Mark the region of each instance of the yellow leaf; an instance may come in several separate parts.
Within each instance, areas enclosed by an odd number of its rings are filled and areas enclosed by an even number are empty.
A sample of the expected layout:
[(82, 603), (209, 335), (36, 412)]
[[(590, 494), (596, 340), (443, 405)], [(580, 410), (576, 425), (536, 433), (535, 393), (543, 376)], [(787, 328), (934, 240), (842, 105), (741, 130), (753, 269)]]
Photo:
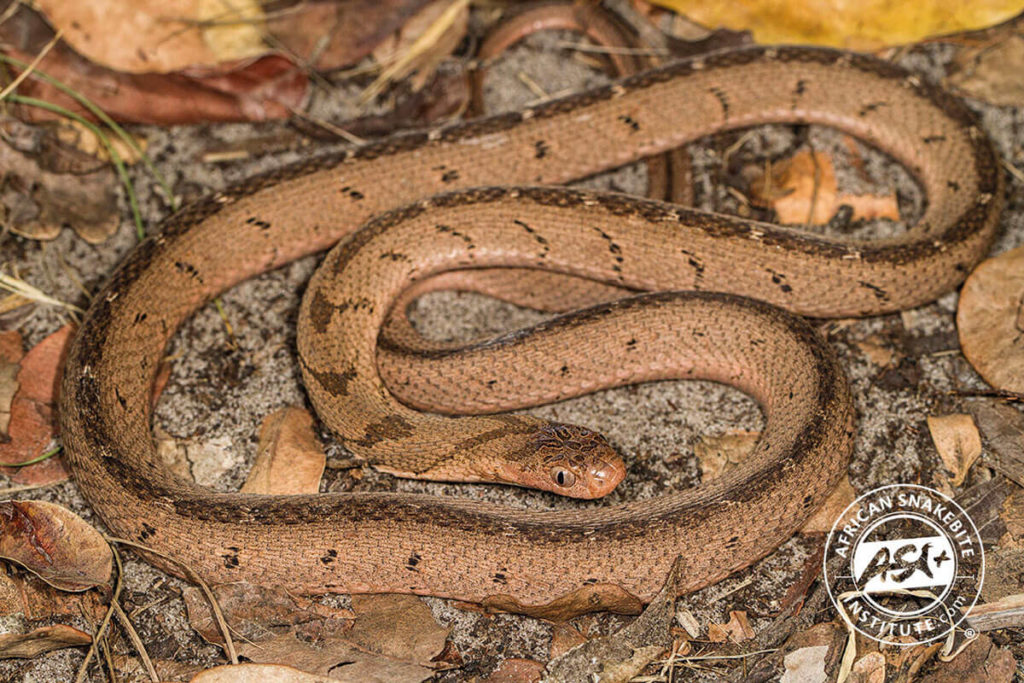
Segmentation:
[(913, 3), (895, 2), (888, 0), (744, 0), (725, 3), (710, 3), (699, 0), (651, 0), (656, 4), (666, 7), (710, 28), (728, 28), (734, 30), (751, 30), (757, 43), (770, 44), (797, 43), (814, 44), (860, 50), (871, 50), (886, 46), (913, 43), (930, 36), (976, 29), (992, 25), (1010, 18), (1024, 10), (1024, 4), (1019, 0), (922, 0)]

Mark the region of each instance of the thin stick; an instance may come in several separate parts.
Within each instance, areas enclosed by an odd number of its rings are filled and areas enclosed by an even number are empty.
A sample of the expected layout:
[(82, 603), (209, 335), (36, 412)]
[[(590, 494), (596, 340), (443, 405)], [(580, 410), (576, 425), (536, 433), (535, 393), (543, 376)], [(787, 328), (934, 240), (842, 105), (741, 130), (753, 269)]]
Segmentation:
[(215, 618), (225, 640), (225, 647), (232, 665), (238, 665), (238, 658), (230, 632), (222, 611), (213, 593), (206, 582), (190, 567), (176, 559), (155, 550), (147, 546), (125, 539), (114, 537), (105, 536), (108, 542), (124, 544), (144, 551), (172, 563), (182, 569), (187, 578), (200, 587), (210, 604)]
[(0, 90), (0, 100), (4, 99), (14, 92), (21, 83), (33, 73), (38, 65), (62, 37), (63, 30), (59, 29), (55, 33), (53, 37), (43, 48), (28, 66), (21, 71), (17, 77), (2, 90)]

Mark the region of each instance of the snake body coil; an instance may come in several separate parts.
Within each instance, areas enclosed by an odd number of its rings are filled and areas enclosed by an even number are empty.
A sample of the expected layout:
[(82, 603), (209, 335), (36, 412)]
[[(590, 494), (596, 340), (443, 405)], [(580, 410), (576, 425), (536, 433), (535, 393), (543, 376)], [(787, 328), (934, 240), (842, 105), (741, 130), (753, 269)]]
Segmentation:
[[(422, 133), (404, 134), (251, 179), (180, 211), (129, 256), (95, 300), (69, 353), (61, 395), (61, 435), (80, 488), (113, 533), (175, 556), (211, 582), (252, 581), (308, 592), (410, 592), (453, 597), (526, 611), (599, 587), (644, 601), (654, 595), (676, 555), (683, 556), (686, 591), (711, 583), (763, 556), (794, 531), (819, 504), (844, 471), (852, 442), (852, 411), (845, 380), (830, 352), (805, 323), (771, 306), (709, 291), (729, 291), (814, 316), (870, 315), (922, 304), (957, 286), (994, 240), (1002, 199), (1001, 174), (992, 147), (963, 104), (892, 65), (867, 57), (821, 49), (755, 48), (712, 55), (647, 72), (604, 88), (518, 112)], [(354, 451), (409, 476), (456, 476), (469, 456), (500, 457), (499, 452), (593, 447), (576, 433), (529, 418), (482, 415), (455, 419), (417, 412), (396, 400), (437, 410), (477, 413), (552, 400), (630, 381), (700, 376), (734, 384), (755, 396), (765, 412), (765, 429), (748, 462), (710, 485), (648, 501), (582, 511), (530, 512), (475, 502), (415, 495), (362, 493), (283, 497), (218, 494), (173, 477), (157, 460), (150, 431), (150, 389), (167, 341), (184, 319), (216, 294), (244, 279), (341, 241), (312, 280), (300, 313), (300, 352), (307, 388), (322, 417)], [(872, 243), (834, 241), (764, 224), (691, 211), (652, 201), (563, 189), (486, 186), (560, 183), (599, 172), (721, 130), (774, 121), (832, 125), (871, 142), (906, 165), (928, 193), (923, 218), (902, 236)], [(378, 349), (378, 333), (403, 291), (455, 276), (480, 289), (519, 277), (509, 266), (535, 269), (526, 282), (561, 282), (590, 302), (593, 280), (600, 291), (703, 290), (692, 294), (655, 294), (609, 303), (457, 353), (408, 344), (399, 320)]]

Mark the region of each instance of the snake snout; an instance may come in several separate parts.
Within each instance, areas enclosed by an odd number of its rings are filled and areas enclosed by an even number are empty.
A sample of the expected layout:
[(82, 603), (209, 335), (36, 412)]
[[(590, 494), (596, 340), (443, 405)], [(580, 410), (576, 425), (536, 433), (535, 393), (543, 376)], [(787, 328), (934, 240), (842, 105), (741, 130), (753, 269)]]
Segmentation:
[(625, 464), (619, 456), (612, 450), (612, 457), (598, 461), (590, 466), (588, 476), (590, 483), (588, 490), (589, 495), (579, 496), (583, 498), (599, 498), (606, 495), (616, 488), (619, 483), (625, 478), (626, 472)]

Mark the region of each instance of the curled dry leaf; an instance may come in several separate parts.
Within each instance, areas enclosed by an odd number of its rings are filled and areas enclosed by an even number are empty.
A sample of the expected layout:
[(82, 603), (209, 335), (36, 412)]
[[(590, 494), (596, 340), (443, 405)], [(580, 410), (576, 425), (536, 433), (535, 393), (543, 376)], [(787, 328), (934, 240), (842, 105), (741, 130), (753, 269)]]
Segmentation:
[(28, 622), (46, 619), (51, 621), (84, 616), (88, 619), (98, 623), (109, 607), (100, 591), (87, 591), (71, 593), (55, 588), (33, 574), (26, 572), (10, 572), (0, 571), (0, 614), (7, 615), (22, 614)]
[(957, 313), (957, 325), (960, 342), (964, 355), (981, 376), (995, 388), (1013, 392), (1024, 392), (1024, 302), (1024, 247), (1019, 247), (996, 257), (985, 260), (969, 276), (961, 291)]
[(731, 642), (738, 643), (753, 638), (755, 634), (744, 611), (729, 611), (730, 621), (724, 624), (710, 623), (708, 629), (708, 640), (712, 642)]
[(552, 628), (552, 636), (549, 651), (549, 659), (557, 658), (566, 652), (579, 645), (586, 642), (586, 638), (573, 626), (568, 623), (560, 622), (554, 624)]
[(75, 628), (61, 624), (52, 626), (42, 627), (25, 634), (10, 633), (0, 634), (0, 659), (15, 658), (32, 658), (51, 651), (68, 647), (76, 647), (89, 644), (93, 641), (90, 635)]
[(62, 506), (42, 501), (0, 501), (0, 557), (14, 561), (31, 571), (54, 587), (68, 591), (83, 591), (95, 586), (108, 584), (111, 577), (113, 558), (110, 548), (101, 535), (82, 519)]
[[(17, 379), (19, 387), (11, 403), (8, 440), (0, 442), (0, 465), (26, 462), (42, 455), (50, 449), (56, 434), (55, 415), (56, 392), (64, 356), (73, 331), (73, 326), (65, 325), (32, 348), (21, 360)], [(3, 472), (17, 483), (40, 485), (67, 479), (68, 474), (59, 458), (52, 457), (40, 463)]]
[(260, 431), (258, 452), (247, 479), (240, 490), (244, 493), (256, 493), (282, 495), (293, 494), (314, 494), (319, 492), (319, 486), (326, 461), (325, 453), (313, 429), (313, 417), (304, 409), (292, 406), (278, 410), (264, 418)]
[(250, 664), (245, 664), (218, 666), (200, 673), (191, 679), (191, 683), (337, 683), (336, 679), (303, 672), (289, 666), (268, 664)]
[(39, 159), (20, 153), (5, 143), (0, 143), (0, 161), (6, 172), (4, 185), (0, 197), (7, 223), (12, 232), (32, 239), (51, 240), (57, 237), (64, 226), (70, 226), (81, 237), (92, 244), (102, 243), (115, 232), (120, 224), (120, 213), (117, 202), (117, 184), (113, 169), (105, 164), (89, 172), (78, 174), (54, 172), (40, 166)]
[(953, 414), (942, 416), (927, 416), (927, 423), (934, 444), (945, 466), (953, 475), (950, 484), (954, 487), (961, 485), (974, 461), (980, 456), (982, 449), (980, 433), (971, 416), (966, 414)]
[(853, 209), (852, 219), (887, 218), (898, 221), (899, 215), (897, 202), (894, 192), (887, 195), (857, 195), (840, 193), (832, 159), (828, 154), (807, 149), (802, 149), (791, 157), (774, 165), (769, 175), (763, 175), (751, 185), (754, 198), (774, 209), (780, 222), (791, 224), (823, 225), (829, 222), (840, 206), (847, 205)]

